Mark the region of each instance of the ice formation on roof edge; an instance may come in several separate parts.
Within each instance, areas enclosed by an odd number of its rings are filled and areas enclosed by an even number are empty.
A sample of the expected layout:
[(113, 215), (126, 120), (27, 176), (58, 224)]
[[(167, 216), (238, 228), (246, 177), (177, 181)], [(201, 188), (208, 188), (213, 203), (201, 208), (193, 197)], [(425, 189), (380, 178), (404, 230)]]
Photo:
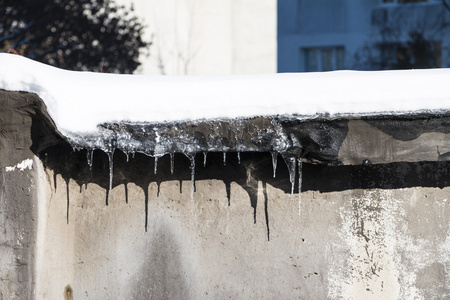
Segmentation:
[[(272, 157), (273, 171), (273, 176), (276, 177), (277, 157), (280, 153), (288, 167), (292, 195), (294, 191), (296, 171), (301, 172), (301, 161), (302, 149), (297, 139), (293, 136), (289, 136), (276, 118), (252, 118), (244, 119), (197, 121), (161, 124), (145, 123), (129, 123), (123, 122), (107, 123), (99, 125), (97, 134), (83, 135), (73, 133), (67, 134), (66, 138), (75, 150), (87, 149), (86, 161), (91, 169), (93, 162), (93, 151), (97, 149), (104, 151), (108, 155), (109, 167), (109, 190), (113, 188), (113, 157), (116, 150), (124, 152), (128, 159), (129, 155), (138, 152), (154, 158), (155, 162), (153, 170), (156, 175), (158, 168), (158, 159), (165, 155), (170, 155), (171, 173), (173, 173), (174, 165), (173, 159), (174, 153), (182, 153), (190, 160), (191, 178), (192, 183), (191, 198), (193, 198), (195, 179), (195, 157), (197, 153), (203, 153), (203, 163), (206, 164), (207, 152), (223, 152), (223, 164), (226, 165), (227, 152), (235, 152), (240, 164), (240, 152), (270, 152)], [(299, 195), (301, 190), (301, 174), (299, 174)]]

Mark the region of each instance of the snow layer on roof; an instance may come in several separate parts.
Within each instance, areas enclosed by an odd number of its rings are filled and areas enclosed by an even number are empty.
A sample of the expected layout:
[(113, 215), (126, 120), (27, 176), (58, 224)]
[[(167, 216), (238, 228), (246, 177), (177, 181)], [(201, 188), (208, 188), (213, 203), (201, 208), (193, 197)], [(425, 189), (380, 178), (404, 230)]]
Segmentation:
[(148, 122), (158, 123), (176, 121), (227, 118), (247, 118), (257, 116), (274, 116), (281, 115), (313, 118), (323, 115), (332, 117), (346, 116), (382, 115), (450, 111), (450, 69), (366, 72), (360, 71), (342, 71), (315, 73), (227, 76), (174, 76), (124, 75), (68, 71), (45, 65), (17, 55), (0, 54), (0, 89), (36, 93), (46, 104), (50, 115), (62, 133), (83, 133), (96, 132), (98, 124), (115, 121)]

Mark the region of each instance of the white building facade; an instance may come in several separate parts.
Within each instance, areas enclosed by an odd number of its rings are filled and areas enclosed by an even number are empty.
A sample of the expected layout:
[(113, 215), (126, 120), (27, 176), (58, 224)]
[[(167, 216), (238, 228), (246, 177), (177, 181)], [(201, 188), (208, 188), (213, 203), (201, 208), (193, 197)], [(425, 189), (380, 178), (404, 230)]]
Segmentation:
[[(410, 46), (415, 42), (426, 46), (426, 53), (431, 53), (426, 65), (430, 67), (448, 67), (448, 49), (450, 38), (449, 31), (450, 13), (440, 0), (314, 0), (278, 0), (278, 72), (293, 72), (326, 71), (342, 69), (375, 69), (408, 68), (409, 64), (401, 62), (410, 62), (411, 68), (415, 68), (415, 56), (409, 52), (418, 47)], [(422, 42), (421, 38), (427, 42)]]
[(147, 26), (145, 32), (145, 38), (152, 41), (149, 56), (141, 58), (142, 65), (137, 73), (150, 74), (181, 75), (213, 75), (267, 73), (276, 73), (276, 0), (244, 0), (240, 1), (230, 0), (118, 0), (115, 2), (128, 6), (133, 4), (136, 14)]

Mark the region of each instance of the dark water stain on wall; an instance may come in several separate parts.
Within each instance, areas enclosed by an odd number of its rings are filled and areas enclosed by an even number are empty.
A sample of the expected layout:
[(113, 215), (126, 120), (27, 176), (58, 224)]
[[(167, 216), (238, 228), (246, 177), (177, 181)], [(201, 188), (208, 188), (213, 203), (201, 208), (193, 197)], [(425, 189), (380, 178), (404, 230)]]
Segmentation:
[(395, 139), (403, 141), (410, 141), (417, 138), (424, 133), (437, 132), (446, 134), (450, 133), (450, 116), (443, 114), (421, 114), (417, 115), (391, 116), (366, 117), (362, 119), (369, 124), (377, 128)]
[(153, 230), (153, 239), (149, 242), (148, 257), (144, 262), (140, 269), (134, 276), (132, 280), (132, 295), (131, 299), (189, 299), (189, 291), (187, 279), (187, 275), (184, 270), (181, 255), (181, 249), (168, 225), (160, 221)]

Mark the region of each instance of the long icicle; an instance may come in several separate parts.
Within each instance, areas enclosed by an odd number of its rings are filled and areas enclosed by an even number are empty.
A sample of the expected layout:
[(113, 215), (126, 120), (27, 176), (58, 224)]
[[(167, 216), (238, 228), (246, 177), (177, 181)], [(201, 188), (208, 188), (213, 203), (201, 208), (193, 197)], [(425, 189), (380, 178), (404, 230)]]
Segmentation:
[(114, 150), (116, 149), (112, 149), (112, 150), (107, 152), (108, 157), (109, 161), (109, 189), (111, 192), (113, 185), (113, 160)]
[(190, 161), (191, 159), (191, 167), (190, 165), (191, 171), (191, 184), (192, 182), (191, 191), (191, 198), (192, 202), (194, 199), (195, 181), (195, 153), (191, 156)]
[(170, 169), (172, 175), (174, 172), (174, 153), (172, 152), (169, 153), (170, 157)]
[(191, 191), (191, 201), (195, 200), (194, 199), (195, 180), (195, 153), (185, 153), (185, 154), (188, 158), (190, 160), (191, 178), (191, 184), (192, 182)]
[(288, 168), (291, 185), (291, 194), (295, 193), (294, 192), (295, 181), (296, 171), (296, 166), (297, 166), (296, 162), (296, 158), (288, 156), (282, 156)]
[(154, 159), (154, 172), (155, 176), (157, 174), (158, 162), (158, 156), (155, 156)]
[(89, 166), (90, 170), (92, 170), (93, 160), (93, 153), (94, 149), (88, 149), (87, 152), (87, 162)]
[(278, 152), (274, 151), (272, 151), (271, 154), (272, 158), (273, 172), (273, 178), (277, 177), (276, 176), (277, 162), (278, 156)]
[(299, 208), (299, 217), (301, 214), (301, 204), (302, 200), (301, 196), (302, 184), (302, 162), (301, 158), (298, 158), (298, 184), (299, 200), (298, 198), (299, 204), (298, 202)]
[(203, 152), (203, 167), (206, 167), (207, 157), (207, 152)]

